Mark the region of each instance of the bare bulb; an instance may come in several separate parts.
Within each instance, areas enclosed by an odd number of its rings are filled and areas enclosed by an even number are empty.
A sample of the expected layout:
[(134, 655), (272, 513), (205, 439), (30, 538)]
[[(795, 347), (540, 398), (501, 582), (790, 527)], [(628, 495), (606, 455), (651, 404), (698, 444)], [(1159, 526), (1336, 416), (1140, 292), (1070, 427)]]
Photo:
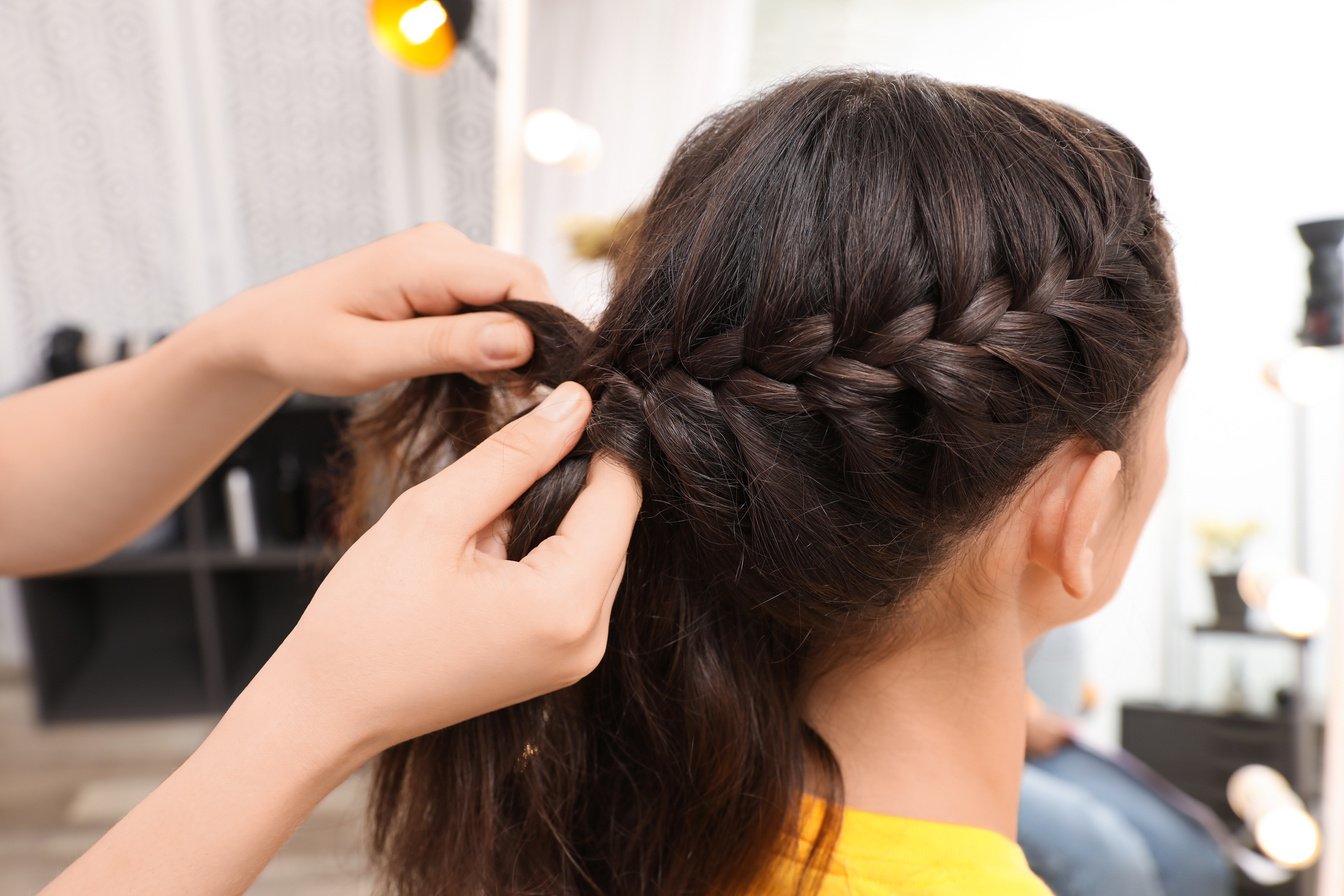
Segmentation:
[(1250, 606), (1264, 611), (1275, 628), (1287, 635), (1300, 639), (1314, 636), (1325, 626), (1329, 611), (1329, 601), (1325, 590), (1318, 583), (1287, 567), (1264, 567), (1247, 564), (1238, 574), (1237, 587), (1245, 602)]
[(1311, 866), (1319, 856), (1321, 841), (1321, 832), (1314, 818), (1302, 807), (1284, 806), (1271, 811), (1261, 818), (1253, 830), (1257, 845), (1265, 855), (1287, 868), (1299, 869)]
[(1303, 346), (1295, 349), (1285, 357), (1266, 366), (1264, 373), (1265, 379), (1291, 401), (1304, 406), (1318, 403), (1328, 396), (1333, 382), (1340, 377), (1338, 361), (1335, 354), (1323, 348), (1314, 346)]
[(1320, 632), (1328, 619), (1329, 603), (1325, 590), (1317, 583), (1305, 577), (1294, 575), (1281, 580), (1269, 591), (1265, 608), (1270, 621), (1283, 633), (1298, 639), (1309, 638)]
[(529, 115), (524, 126), (524, 144), (529, 155), (538, 162), (551, 165), (562, 164), (576, 171), (590, 170), (601, 160), (602, 140), (596, 129), (586, 124), (579, 122), (563, 111), (551, 108), (543, 108), (535, 111)]
[(1274, 574), (1248, 564), (1242, 567), (1237, 575), (1237, 589), (1243, 600), (1249, 606), (1257, 609), (1264, 610), (1270, 580)]
[(438, 0), (369, 0), (369, 26), (376, 44), (382, 52), (411, 71), (428, 75), (442, 71), (453, 59), (460, 36), (455, 28), (459, 25), (451, 19), (444, 4)]
[(416, 46), (422, 45), (430, 40), (438, 29), (448, 22), (446, 10), (438, 0), (427, 0), (406, 11), (399, 19), (398, 26), (402, 34), (409, 43)]
[(1268, 857), (1286, 868), (1299, 869), (1311, 866), (1319, 856), (1321, 839), (1319, 826), (1307, 811), (1301, 799), (1278, 771), (1263, 765), (1248, 765), (1237, 770), (1228, 781), (1227, 794), (1229, 805), (1245, 821), (1261, 851)]

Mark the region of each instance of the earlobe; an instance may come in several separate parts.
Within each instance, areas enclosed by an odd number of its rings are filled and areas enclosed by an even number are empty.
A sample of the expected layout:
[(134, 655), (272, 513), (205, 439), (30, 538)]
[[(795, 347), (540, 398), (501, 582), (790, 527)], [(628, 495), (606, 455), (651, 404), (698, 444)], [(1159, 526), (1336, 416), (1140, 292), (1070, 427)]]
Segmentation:
[(1084, 600), (1091, 595), (1093, 585), (1092, 578), (1092, 566), (1094, 554), (1090, 547), (1084, 547), (1080, 553), (1065, 554), (1065, 563), (1061, 573), (1061, 580), (1066, 592), (1075, 599)]
[(1059, 535), (1059, 575), (1066, 591), (1070, 596), (1081, 600), (1090, 597), (1093, 589), (1093, 568), (1095, 553), (1089, 543), (1098, 528), (1106, 502), (1121, 468), (1120, 456), (1114, 451), (1105, 451), (1087, 459), (1085, 469), (1076, 482), (1068, 501)]

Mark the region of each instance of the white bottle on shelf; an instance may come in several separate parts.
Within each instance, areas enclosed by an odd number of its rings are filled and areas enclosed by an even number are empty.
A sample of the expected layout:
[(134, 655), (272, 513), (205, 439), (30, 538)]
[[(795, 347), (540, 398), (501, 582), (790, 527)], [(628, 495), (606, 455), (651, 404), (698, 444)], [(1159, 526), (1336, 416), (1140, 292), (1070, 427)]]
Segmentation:
[(252, 486), (252, 479), (248, 471), (242, 467), (234, 467), (226, 473), (224, 485), (227, 515), (231, 540), (235, 551), (241, 555), (253, 555), (257, 553), (260, 545), (256, 512)]

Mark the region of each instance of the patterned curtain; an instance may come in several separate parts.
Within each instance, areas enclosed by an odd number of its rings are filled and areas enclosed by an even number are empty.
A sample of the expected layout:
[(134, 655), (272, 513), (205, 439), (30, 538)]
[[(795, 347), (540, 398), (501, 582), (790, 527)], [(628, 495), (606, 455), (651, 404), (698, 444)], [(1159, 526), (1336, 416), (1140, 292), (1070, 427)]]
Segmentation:
[[(371, 46), (362, 0), (231, 0), (227, 3), (187, 0), (8, 0), (0, 5), (0, 390), (31, 382), (45, 335), (58, 323), (74, 323), (109, 339), (124, 334), (143, 337), (171, 329), (236, 291), (422, 220), (445, 219), (479, 240), (491, 236), (494, 83), (474, 58), (464, 53), (445, 74), (430, 79), (401, 72)], [(480, 2), (473, 34), (489, 56), (494, 53), (496, 8)]]

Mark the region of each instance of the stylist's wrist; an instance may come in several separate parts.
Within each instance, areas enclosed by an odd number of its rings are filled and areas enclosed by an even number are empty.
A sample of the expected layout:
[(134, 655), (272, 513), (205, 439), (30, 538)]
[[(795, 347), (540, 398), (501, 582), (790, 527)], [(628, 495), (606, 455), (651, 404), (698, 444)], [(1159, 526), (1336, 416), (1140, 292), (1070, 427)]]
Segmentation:
[(268, 311), (268, 306), (285, 300), (283, 294), (276, 294), (272, 282), (244, 290), (192, 323), (201, 325), (208, 334), (205, 338), (210, 344), (209, 356), (220, 369), (235, 375), (244, 375), (263, 380), (288, 391), (294, 391), (295, 387), (285, 372), (282, 353), (285, 342), (291, 344), (291, 354), (297, 354), (303, 335), (275, 326)]
[(293, 386), (268, 371), (263, 363), (248, 329), (247, 314), (234, 303), (240, 301), (241, 295), (192, 320), (154, 347), (152, 351), (177, 354), (181, 358), (171, 366), (175, 371), (189, 371), (206, 379), (211, 393), (217, 396), (250, 401), (254, 400), (280, 403), (294, 391)]
[(285, 738), (298, 759), (319, 778), (330, 778), (333, 786), (392, 744), (387, 735), (369, 721), (370, 715), (330, 685), (340, 676), (313, 667), (295, 646), (292, 635), (271, 657), (236, 701), (230, 712), (240, 709), (250, 715), (265, 715), (287, 730)]

